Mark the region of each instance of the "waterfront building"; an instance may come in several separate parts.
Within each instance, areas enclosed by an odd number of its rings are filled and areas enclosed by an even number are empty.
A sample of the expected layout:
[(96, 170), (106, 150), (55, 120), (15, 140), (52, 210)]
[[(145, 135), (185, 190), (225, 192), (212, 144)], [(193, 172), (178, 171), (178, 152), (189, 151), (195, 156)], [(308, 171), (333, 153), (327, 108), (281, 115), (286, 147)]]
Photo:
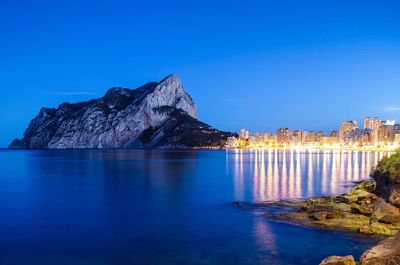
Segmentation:
[(378, 117), (368, 117), (364, 119), (364, 129), (368, 129), (371, 130), (370, 133), (370, 143), (374, 145), (376, 145), (379, 141), (379, 127), (380, 127), (382, 123), (382, 119)]
[(400, 133), (396, 133), (395, 135), (394, 144), (400, 145)]
[(231, 148), (237, 147), (239, 146), (238, 139), (236, 137), (232, 136), (233, 137), (228, 137), (227, 140), (227, 147), (233, 147)]
[(381, 125), (379, 129), (379, 143), (382, 144), (389, 144), (394, 142), (395, 135), (394, 130), (394, 122), (391, 126), (392, 122), (386, 123), (385, 121), (385, 125)]
[(382, 125), (394, 126), (395, 124), (395, 120), (387, 120), (383, 122)]
[(297, 130), (292, 133), (292, 141), (297, 144), (306, 142), (306, 133), (305, 131)]
[(263, 139), (264, 137), (263, 141), (266, 142), (272, 142), (274, 140), (274, 136), (273, 133), (267, 133), (269, 132), (265, 133), (264, 132)]
[(337, 142), (338, 140), (338, 135), (339, 135), (338, 131), (331, 131), (329, 137), (330, 135), (330, 138), (334, 141), (332, 142)]
[(317, 142), (322, 142), (323, 138), (325, 137), (325, 133), (323, 131), (319, 131), (318, 133), (317, 131), (317, 135), (316, 138)]
[(287, 143), (291, 141), (291, 130), (288, 128), (279, 128), (277, 131), (277, 139), (278, 143)]
[(357, 121), (346, 121), (342, 123), (339, 130), (339, 141), (342, 143), (347, 143), (351, 142), (352, 138), (352, 132), (353, 130), (358, 128), (358, 126)]
[(400, 134), (400, 124), (395, 124), (394, 127), (394, 133), (396, 134)]
[(307, 142), (317, 142), (317, 133), (313, 131), (309, 131), (307, 134), (306, 139)]
[(248, 131), (243, 128), (244, 129), (240, 129), (239, 134), (239, 138), (242, 140), (248, 140), (249, 138), (249, 131)]
[(258, 133), (253, 133), (255, 134), (250, 134), (248, 140), (250, 146), (260, 145), (264, 144), (264, 134)]
[(363, 124), (363, 128), (366, 129), (371, 129), (371, 130), (375, 129), (379, 129), (382, 123), (382, 119), (378, 117), (366, 117), (364, 120)]

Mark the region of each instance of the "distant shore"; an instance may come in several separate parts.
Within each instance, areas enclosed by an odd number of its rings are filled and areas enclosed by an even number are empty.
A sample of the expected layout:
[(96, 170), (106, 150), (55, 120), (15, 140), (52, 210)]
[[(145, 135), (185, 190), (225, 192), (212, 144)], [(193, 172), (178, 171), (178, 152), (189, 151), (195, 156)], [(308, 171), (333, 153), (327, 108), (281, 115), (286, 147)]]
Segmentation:
[(386, 152), (395, 152), (399, 150), (399, 148), (398, 147), (394, 148), (390, 147), (360, 147), (340, 146), (342, 147), (336, 146), (247, 146), (245, 147), (224, 147), (224, 149), (229, 150), (258, 150), (263, 149), (268, 150), (268, 149), (291, 150), (305, 150), (338, 151), (365, 151)]

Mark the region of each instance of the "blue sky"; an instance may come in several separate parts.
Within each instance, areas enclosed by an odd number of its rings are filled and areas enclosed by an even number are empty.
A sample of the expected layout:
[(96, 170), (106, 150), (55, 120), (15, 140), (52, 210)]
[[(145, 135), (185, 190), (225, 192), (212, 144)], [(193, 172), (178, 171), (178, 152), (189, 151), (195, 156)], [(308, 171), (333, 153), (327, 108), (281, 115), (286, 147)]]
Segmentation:
[(20, 137), (28, 124), (42, 106), (55, 107), (63, 102), (76, 102), (102, 96), (108, 88), (115, 86), (134, 88), (150, 81), (157, 81), (171, 73), (179, 75), (185, 87), (197, 104), (200, 119), (220, 129), (235, 130), (245, 127), (253, 131), (273, 131), (278, 127), (309, 130), (334, 130), (343, 119), (361, 119), (365, 116), (380, 116), (384, 118), (400, 120), (400, 5), (397, 1), (298, 1), (294, 0), (200, 1), (26, 1), (2, 0), (0, 4), (0, 105), (0, 146), (6, 147), (13, 138)]

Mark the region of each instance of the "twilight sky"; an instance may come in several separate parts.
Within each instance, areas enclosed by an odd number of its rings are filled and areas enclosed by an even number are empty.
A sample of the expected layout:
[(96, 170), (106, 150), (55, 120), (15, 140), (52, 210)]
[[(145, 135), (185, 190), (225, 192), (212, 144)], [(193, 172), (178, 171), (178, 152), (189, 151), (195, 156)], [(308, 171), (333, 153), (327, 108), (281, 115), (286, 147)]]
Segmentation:
[(55, 107), (64, 102), (76, 102), (102, 96), (108, 88), (115, 86), (134, 88), (150, 81), (158, 81), (170, 73), (177, 73), (197, 104), (200, 119), (220, 129), (235, 131), (242, 127), (255, 131), (274, 131), (278, 127), (309, 130), (336, 130), (341, 121), (348, 119), (360, 120), (365, 116), (380, 116), (387, 119), (400, 119), (400, 1), (339, 0), (335, 1), (261, 0), (143, 1), (106, 1), (0, 0), (0, 88), (2, 92), (0, 99), (0, 147), (6, 147), (13, 138), (20, 137), (30, 121), (42, 106)]

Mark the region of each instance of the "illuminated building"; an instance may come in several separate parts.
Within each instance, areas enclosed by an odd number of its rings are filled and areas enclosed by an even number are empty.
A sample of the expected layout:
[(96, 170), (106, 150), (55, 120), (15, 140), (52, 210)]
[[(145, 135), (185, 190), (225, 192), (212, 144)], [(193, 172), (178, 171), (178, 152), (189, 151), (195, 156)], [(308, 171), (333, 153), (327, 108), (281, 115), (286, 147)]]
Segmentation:
[(239, 138), (243, 140), (245, 140), (249, 139), (249, 131), (246, 131), (244, 128), (240, 130), (239, 133)]
[(270, 142), (274, 140), (274, 136), (273, 133), (264, 133), (263, 138), (264, 142)]
[(382, 123), (384, 125), (390, 126), (394, 126), (395, 124), (395, 120), (387, 120)]
[(395, 144), (400, 145), (400, 133), (396, 133), (395, 135), (394, 142)]
[(400, 124), (395, 124), (394, 127), (394, 133), (396, 134), (400, 134)]
[(286, 143), (291, 141), (291, 130), (288, 128), (279, 128), (277, 131), (277, 139), (278, 143)]
[(232, 136), (233, 137), (228, 137), (227, 140), (227, 146), (230, 147), (238, 147), (239, 145), (238, 143), (238, 139), (237, 138)]
[[(395, 135), (394, 130), (394, 125), (390, 125), (384, 124), (386, 125), (381, 125), (379, 128), (379, 143), (382, 144), (389, 144), (394, 142)], [(393, 123), (388, 123), (391, 124)]]
[(358, 128), (358, 126), (357, 121), (346, 121), (342, 123), (339, 130), (339, 141), (342, 143), (346, 143), (351, 142), (352, 135), (351, 133), (353, 130)]
[(380, 127), (382, 123), (382, 119), (377, 117), (371, 118), (373, 117), (368, 117), (364, 119), (364, 121), (363, 125), (364, 129), (370, 129), (370, 143), (373, 144), (377, 144), (379, 140), (379, 127)]
[(264, 134), (258, 133), (253, 133), (255, 134), (250, 134), (248, 139), (249, 145), (262, 145), (264, 142)]
[(331, 132), (329, 137), (330, 137), (332, 142), (336, 142), (338, 141), (338, 137), (339, 133), (337, 131), (333, 131)]
[(318, 132), (316, 137), (318, 142), (321, 142), (322, 140), (325, 136), (324, 132), (322, 131), (320, 131)]
[(313, 131), (309, 131), (307, 134), (306, 139), (307, 142), (317, 142), (317, 133)]
[(302, 143), (306, 142), (306, 132), (299, 130), (295, 130), (297, 131), (294, 131), (292, 135), (292, 139), (294, 143)]

